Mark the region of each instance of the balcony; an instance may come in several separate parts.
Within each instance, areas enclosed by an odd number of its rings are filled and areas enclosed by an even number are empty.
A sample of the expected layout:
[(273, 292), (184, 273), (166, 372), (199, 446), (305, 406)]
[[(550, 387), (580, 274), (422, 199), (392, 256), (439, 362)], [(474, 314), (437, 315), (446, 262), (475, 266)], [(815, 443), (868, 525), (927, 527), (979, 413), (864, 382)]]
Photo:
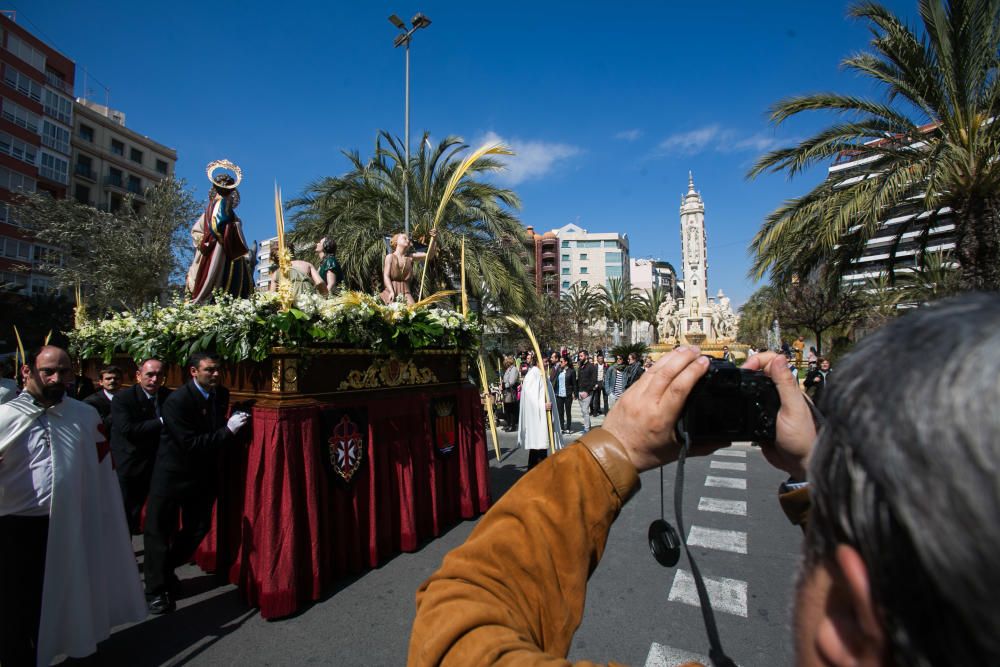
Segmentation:
[(124, 189), (123, 180), (121, 176), (108, 175), (104, 180), (104, 185), (107, 187), (113, 187), (121, 189)]
[(541, 256), (543, 260), (553, 260), (554, 262), (557, 253), (554, 249), (543, 249)]
[(95, 182), (97, 180), (95, 172), (88, 166), (79, 163), (75, 165), (74, 172), (76, 176)]

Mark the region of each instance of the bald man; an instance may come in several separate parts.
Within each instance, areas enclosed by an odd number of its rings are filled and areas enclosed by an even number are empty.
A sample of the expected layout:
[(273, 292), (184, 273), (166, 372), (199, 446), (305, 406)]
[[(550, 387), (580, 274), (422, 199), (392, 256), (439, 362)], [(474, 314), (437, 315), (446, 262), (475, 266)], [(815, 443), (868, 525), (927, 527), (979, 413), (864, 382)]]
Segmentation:
[(0, 407), (0, 540), (0, 665), (48, 665), (58, 656), (89, 657), (115, 625), (142, 620), (147, 613), (118, 487), (101, 418), (95, 409), (67, 395), (67, 385), (74, 375), (68, 354), (60, 348), (49, 345), (29, 353), (21, 370), (25, 391)]

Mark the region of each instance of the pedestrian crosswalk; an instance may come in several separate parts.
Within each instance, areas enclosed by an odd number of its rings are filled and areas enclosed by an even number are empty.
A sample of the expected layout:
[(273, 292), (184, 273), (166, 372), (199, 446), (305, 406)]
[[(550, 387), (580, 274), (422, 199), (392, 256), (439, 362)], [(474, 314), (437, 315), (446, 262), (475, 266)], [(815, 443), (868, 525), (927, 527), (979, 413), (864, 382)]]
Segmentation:
[[(702, 495), (698, 500), (697, 511), (686, 537), (689, 546), (726, 554), (726, 558), (742, 558), (748, 555), (750, 546), (747, 529), (747, 477), (749, 444), (735, 443), (730, 447), (715, 452), (708, 466), (710, 473), (706, 475)], [(725, 572), (711, 571), (708, 562), (718, 568), (718, 562), (734, 562), (722, 558), (699, 563), (711, 607), (715, 612), (746, 619), (748, 614), (749, 585), (743, 580), (724, 576)], [(712, 664), (707, 657), (653, 642), (646, 660), (645, 667), (673, 667), (691, 661)], [(694, 607), (701, 607), (694, 578), (689, 570), (677, 568), (668, 595), (668, 601)]]
[[(712, 473), (706, 476), (704, 486), (713, 489), (712, 495), (700, 496), (697, 507), (698, 512), (687, 534), (687, 542), (690, 546), (743, 556), (748, 555), (749, 543), (746, 527), (747, 507), (746, 497), (747, 481), (747, 462), (732, 459), (747, 458), (747, 445), (740, 443), (716, 452), (708, 464)], [(716, 573), (707, 572), (705, 578), (711, 605), (716, 611), (746, 617), (747, 582), (724, 577)], [(675, 573), (668, 600), (699, 607), (691, 574), (679, 568)]]

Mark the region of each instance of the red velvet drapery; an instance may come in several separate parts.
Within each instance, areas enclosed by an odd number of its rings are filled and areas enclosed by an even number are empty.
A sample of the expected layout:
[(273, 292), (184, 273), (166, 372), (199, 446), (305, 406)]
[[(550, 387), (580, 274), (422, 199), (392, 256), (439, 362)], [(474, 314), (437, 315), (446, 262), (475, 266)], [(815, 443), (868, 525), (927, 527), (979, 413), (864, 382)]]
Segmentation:
[[(227, 539), (219, 540), (216, 527), (203, 543), (195, 560), (205, 569), (228, 568), (230, 581), (237, 584), (248, 603), (259, 607), (265, 619), (293, 614), (302, 604), (319, 598), (340, 577), (373, 568), (401, 551), (412, 551), (459, 520), (475, 517), (490, 507), (487, 454), (478, 392), (471, 386), (458, 389), (414, 389), (396, 393), (372, 392), (332, 405), (289, 408), (254, 408), (249, 445), (228, 451), (223, 486), (217, 510)], [(321, 411), (331, 408), (367, 408), (368, 428), (366, 460), (349, 485), (330, 473), (322, 461)], [(453, 453), (443, 457), (436, 454), (432, 439), (430, 404), (437, 395), (457, 397), (458, 443)]]

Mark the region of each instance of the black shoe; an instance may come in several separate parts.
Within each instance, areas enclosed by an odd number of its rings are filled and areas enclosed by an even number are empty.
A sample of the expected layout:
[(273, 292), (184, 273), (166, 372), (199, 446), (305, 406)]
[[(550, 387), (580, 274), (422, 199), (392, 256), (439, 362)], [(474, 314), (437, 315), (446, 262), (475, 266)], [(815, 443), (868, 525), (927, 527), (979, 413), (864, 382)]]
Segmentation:
[(149, 613), (155, 615), (160, 615), (172, 612), (176, 609), (176, 605), (169, 593), (163, 593), (156, 596), (149, 601), (148, 606)]

